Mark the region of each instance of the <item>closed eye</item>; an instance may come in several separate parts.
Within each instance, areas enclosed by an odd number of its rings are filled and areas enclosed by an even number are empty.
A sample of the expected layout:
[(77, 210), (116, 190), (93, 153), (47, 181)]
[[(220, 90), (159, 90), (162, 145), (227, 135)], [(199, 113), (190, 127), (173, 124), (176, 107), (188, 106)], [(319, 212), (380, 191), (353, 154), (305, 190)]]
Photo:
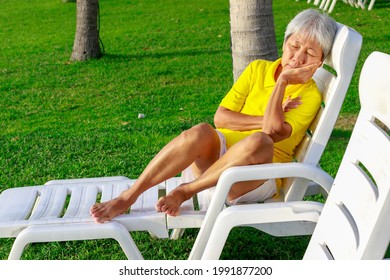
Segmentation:
[(309, 52), (306, 52), (308, 56), (313, 57), (317, 57), (318, 56), (317, 53), (311, 51), (307, 51)]

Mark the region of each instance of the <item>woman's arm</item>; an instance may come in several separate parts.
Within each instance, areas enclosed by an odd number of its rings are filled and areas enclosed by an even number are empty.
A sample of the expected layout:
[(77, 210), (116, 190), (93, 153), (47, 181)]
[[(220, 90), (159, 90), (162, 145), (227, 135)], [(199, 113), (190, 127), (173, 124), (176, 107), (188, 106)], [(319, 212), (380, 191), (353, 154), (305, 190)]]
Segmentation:
[[(227, 128), (233, 130), (242, 131), (259, 129), (263, 129), (263, 122), (264, 116), (253, 116), (235, 112), (226, 108), (222, 106), (219, 106), (214, 116), (214, 123), (216, 128)], [(299, 97), (292, 98), (292, 100), (289, 96), (282, 106), (283, 112), (287, 112), (293, 109), (298, 107), (301, 103), (301, 98)]]
[(242, 131), (261, 129), (263, 121), (263, 116), (253, 116), (244, 114), (230, 110), (222, 106), (219, 106), (214, 116), (214, 123), (217, 128), (226, 128), (231, 130)]
[(263, 123), (263, 127), (262, 131), (267, 134), (272, 138), (274, 142), (278, 142), (283, 140), (291, 135), (292, 129), (291, 125), (285, 121), (282, 103), (287, 85), (288, 85), (286, 81), (280, 78), (277, 82), (272, 93), (267, 105), (264, 117)]
[(289, 123), (285, 122), (283, 98), (284, 98), (286, 87), (293, 84), (303, 84), (307, 82), (313, 75), (316, 70), (320, 65), (320, 63), (315, 63), (305, 67), (286, 70), (281, 72), (277, 79), (276, 84), (267, 105), (264, 116), (263, 123), (263, 127), (262, 131), (267, 134), (272, 138), (274, 142), (278, 142), (283, 140), (287, 138), (291, 135), (292, 129), (291, 125)]
[[(226, 108), (222, 106), (219, 106), (214, 116), (214, 123), (217, 128), (225, 128), (238, 131), (244, 131), (262, 129), (263, 125), (263, 116), (253, 116), (235, 112)], [(292, 99), (290, 97), (283, 103), (282, 108), (283, 112), (287, 112), (292, 109), (297, 108), (300, 103), (300, 96)]]

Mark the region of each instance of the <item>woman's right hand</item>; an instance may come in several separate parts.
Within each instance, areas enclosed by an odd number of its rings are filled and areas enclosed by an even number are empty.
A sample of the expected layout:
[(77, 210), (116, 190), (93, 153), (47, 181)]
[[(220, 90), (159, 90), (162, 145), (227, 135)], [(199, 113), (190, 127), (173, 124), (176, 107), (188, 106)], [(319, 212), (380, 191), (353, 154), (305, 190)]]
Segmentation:
[(283, 69), (281, 73), (278, 78), (278, 80), (281, 79), (288, 85), (301, 84), (305, 84), (314, 74), (318, 67), (319, 68), (322, 64), (322, 62), (317, 62), (303, 67), (287, 69)]

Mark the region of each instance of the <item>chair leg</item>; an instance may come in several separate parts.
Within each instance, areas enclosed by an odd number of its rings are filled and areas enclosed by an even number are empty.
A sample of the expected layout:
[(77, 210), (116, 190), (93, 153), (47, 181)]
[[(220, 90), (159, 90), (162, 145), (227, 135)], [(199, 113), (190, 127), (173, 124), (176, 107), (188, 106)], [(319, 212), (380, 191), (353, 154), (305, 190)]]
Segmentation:
[(330, 7), (328, 11), (328, 13), (331, 13), (333, 10), (337, 1), (338, 0), (333, 0)]
[(231, 230), (235, 225), (229, 222), (232, 221), (230, 216), (220, 215), (216, 222), (209, 238), (212, 242), (207, 242), (207, 243), (202, 256), (202, 260), (218, 260), (221, 254), (229, 234)]
[(183, 236), (185, 229), (177, 228), (175, 229), (173, 229), (170, 236), (170, 239), (174, 240), (178, 240), (179, 239)]
[(373, 7), (375, 3), (375, 0), (371, 0), (369, 5), (368, 10), (372, 10)]
[(67, 225), (57, 225), (29, 226), (18, 235), (15, 240), (8, 259), (13, 260), (20, 259), (26, 246), (31, 243), (42, 242), (65, 241), (83, 240), (104, 239), (111, 238), (116, 240), (120, 245), (125, 254), (128, 259), (140, 260), (144, 259), (141, 254), (129, 233), (125, 227), (119, 223), (115, 222), (107, 222), (109, 223), (99, 224), (91, 223)]

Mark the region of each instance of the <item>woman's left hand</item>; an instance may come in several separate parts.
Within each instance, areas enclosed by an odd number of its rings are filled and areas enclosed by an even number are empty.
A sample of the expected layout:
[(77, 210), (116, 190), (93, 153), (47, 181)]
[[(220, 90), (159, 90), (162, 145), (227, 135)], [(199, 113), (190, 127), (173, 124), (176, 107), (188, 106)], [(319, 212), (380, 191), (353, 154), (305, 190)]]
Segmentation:
[(297, 108), (301, 103), (301, 97), (299, 96), (291, 99), (291, 96), (288, 96), (286, 100), (282, 103), (283, 112), (287, 112), (291, 110), (292, 109)]

